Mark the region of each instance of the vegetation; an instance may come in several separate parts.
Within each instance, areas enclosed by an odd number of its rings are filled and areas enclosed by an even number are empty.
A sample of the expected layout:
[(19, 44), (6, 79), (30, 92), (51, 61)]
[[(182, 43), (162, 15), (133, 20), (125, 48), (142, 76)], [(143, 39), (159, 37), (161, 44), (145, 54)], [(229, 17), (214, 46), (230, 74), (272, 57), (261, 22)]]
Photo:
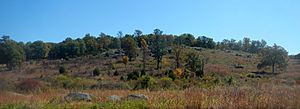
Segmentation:
[[(135, 30), (133, 34), (125, 34), (118, 32), (116, 37), (103, 33), (96, 37), (90, 34), (86, 34), (83, 38), (72, 39), (68, 38), (61, 42), (57, 43), (51, 43), (39, 41), (23, 43), (14, 41), (5, 35), (0, 41), (0, 82), (0, 108), (115, 108), (298, 108), (300, 99), (298, 87), (300, 83), (300, 76), (298, 67), (300, 60), (296, 58), (290, 58), (286, 50), (282, 47), (275, 44), (274, 46), (268, 46), (264, 40), (259, 41), (248, 38), (238, 41), (231, 39), (225, 39), (220, 42), (216, 42), (211, 38), (204, 36), (195, 37), (194, 35), (187, 33), (179, 35), (173, 35), (163, 34), (163, 30), (155, 29), (153, 33), (148, 34), (144, 34), (139, 30)], [(89, 103), (85, 102), (65, 102), (62, 96), (73, 91), (75, 92), (80, 91), (89, 93), (95, 96)], [(126, 99), (126, 94), (139, 93), (149, 96), (149, 100), (134, 100)], [(110, 101), (107, 97), (111, 95), (117, 95), (123, 97), (121, 101), (117, 102)]]

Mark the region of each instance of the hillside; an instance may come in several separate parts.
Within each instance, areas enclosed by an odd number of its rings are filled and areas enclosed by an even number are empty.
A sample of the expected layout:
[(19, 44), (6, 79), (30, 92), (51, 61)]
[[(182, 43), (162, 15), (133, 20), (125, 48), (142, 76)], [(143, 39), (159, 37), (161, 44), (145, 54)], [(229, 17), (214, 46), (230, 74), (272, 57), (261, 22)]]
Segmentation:
[[(125, 66), (120, 55), (113, 50), (105, 52), (96, 56), (89, 56), (74, 58), (67, 60), (50, 60), (28, 61), (18, 70), (0, 72), (1, 86), (0, 100), (0, 104), (6, 104), (23, 102), (38, 106), (32, 102), (38, 103), (43, 107), (63, 107), (62, 105), (69, 107), (79, 106), (81, 108), (86, 108), (96, 106), (108, 108), (117, 106), (122, 109), (126, 104), (132, 108), (142, 108), (139, 106), (144, 106), (154, 108), (162, 108), (166, 107), (173, 108), (187, 108), (212, 107), (216, 108), (225, 107), (235, 107), (262, 108), (283, 107), (287, 106), (298, 107), (299, 96), (292, 95), (300, 93), (296, 87), (300, 78), (299, 67), (299, 59), (290, 59), (287, 72), (276, 75), (268, 73), (259, 73), (256, 66), (260, 57), (258, 55), (242, 52), (226, 50), (219, 50), (199, 48), (191, 47), (193, 48), (185, 48), (187, 53), (190, 51), (196, 51), (198, 55), (207, 56), (209, 60), (204, 69), (205, 73), (202, 79), (193, 77), (188, 79), (182, 78), (177, 78), (174, 82), (164, 79), (168, 76), (164, 73), (170, 69), (174, 69), (175, 64), (173, 52), (167, 53), (163, 58), (162, 70), (155, 70), (155, 63), (152, 56), (148, 58), (146, 73), (152, 76), (154, 82), (150, 84), (148, 90), (144, 90), (134, 89), (139, 87), (141, 78), (137, 80), (127, 80), (130, 73), (141, 71), (141, 54), (134, 61), (130, 61), (128, 65)], [(132, 103), (126, 101), (118, 103), (94, 100), (90, 103), (80, 102), (70, 104), (64, 102), (62, 96), (66, 96), (70, 90), (75, 90), (89, 93), (104, 99), (110, 95), (125, 96), (132, 93), (139, 93), (150, 97), (146, 104), (143, 102), (133, 101)], [(38, 80), (42, 85), (42, 91), (31, 90), (30, 92), (23, 92), (29, 88), (34, 88), (29, 86), (21, 90), (19, 84), (29, 79)], [(98, 67), (100, 70), (100, 76), (93, 76), (93, 70)], [(60, 66), (65, 66), (67, 74), (59, 74)], [(26, 105), (14, 105), (17, 106), (28, 106)], [(23, 101), (31, 100), (31, 102), (25, 102)], [(259, 101), (257, 99), (266, 99)], [(258, 96), (255, 98), (251, 97)]]

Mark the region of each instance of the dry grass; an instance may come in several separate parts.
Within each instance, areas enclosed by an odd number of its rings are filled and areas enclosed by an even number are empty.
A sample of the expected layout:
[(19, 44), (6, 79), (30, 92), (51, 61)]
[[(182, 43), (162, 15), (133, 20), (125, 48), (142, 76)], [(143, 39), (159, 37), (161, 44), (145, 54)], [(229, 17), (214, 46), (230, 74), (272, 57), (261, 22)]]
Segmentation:
[[(150, 97), (147, 103), (148, 107), (153, 108), (188, 108), (192, 109), (197, 108), (257, 108), (268, 108), (272, 109), (277, 108), (300, 108), (300, 87), (295, 86), (291, 87), (277, 86), (270, 86), (262, 85), (257, 87), (217, 87), (213, 89), (201, 89), (193, 88), (185, 90), (169, 91), (152, 91), (140, 90), (136, 91), (124, 90), (84, 90), (83, 92), (90, 93), (100, 98), (105, 98), (110, 95), (125, 96), (129, 94), (136, 93), (144, 94)], [(8, 92), (0, 92), (0, 104), (16, 104), (21, 103), (31, 105), (41, 105), (45, 104), (52, 103), (53, 99), (60, 98), (69, 92), (65, 90), (50, 90), (43, 93), (37, 93), (25, 95)], [(94, 100), (91, 104), (101, 103), (101, 101)], [(65, 103), (62, 101), (55, 105), (62, 104), (66, 105)], [(72, 102), (71, 104), (67, 104), (73, 106)]]

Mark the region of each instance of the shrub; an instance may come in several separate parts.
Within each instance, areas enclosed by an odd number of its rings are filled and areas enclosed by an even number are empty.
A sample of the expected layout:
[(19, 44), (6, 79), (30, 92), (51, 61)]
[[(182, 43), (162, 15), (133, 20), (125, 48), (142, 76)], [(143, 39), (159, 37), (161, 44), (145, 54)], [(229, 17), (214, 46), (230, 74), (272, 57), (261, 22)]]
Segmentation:
[(32, 79), (29, 79), (22, 81), (17, 85), (17, 89), (18, 89), (23, 92), (37, 91), (43, 89), (44, 87), (44, 86), (40, 81)]
[(175, 85), (172, 79), (173, 78), (166, 77), (164, 77), (160, 79), (159, 83), (161, 87), (161, 88), (168, 89), (174, 87)]
[(156, 85), (156, 80), (150, 76), (146, 75), (148, 76), (143, 76), (140, 78), (139, 79), (135, 87), (135, 89), (143, 89), (152, 88), (152, 85), (153, 87), (155, 83)]
[(165, 75), (166, 75), (174, 81), (176, 79), (176, 75), (175, 74), (172, 70), (167, 70), (169, 71), (166, 71)]
[(61, 74), (65, 74), (66, 73), (66, 69), (65, 66), (60, 66), (59, 69), (59, 73)]
[(104, 89), (108, 90), (106, 89), (111, 90), (116, 90), (117, 89), (118, 90), (131, 89), (129, 85), (123, 82), (119, 82), (115, 83), (111, 82), (98, 82), (98, 83), (90, 87), (93, 89)]
[(113, 75), (115, 76), (119, 76), (120, 73), (116, 70)]
[(181, 78), (183, 74), (183, 69), (179, 68), (177, 68), (174, 70), (174, 74), (175, 74), (177, 78)]
[(127, 74), (127, 80), (137, 80), (140, 76), (139, 72), (135, 71), (134, 72)]
[(100, 74), (100, 69), (99, 68), (95, 68), (93, 71), (93, 76), (99, 76)]
[(77, 77), (78, 78), (73, 78), (68, 76), (62, 75), (60, 75), (56, 77), (54, 83), (55, 86), (61, 87), (69, 89), (85, 89), (89, 88), (93, 85), (96, 84), (96, 81), (94, 80), (81, 78)]

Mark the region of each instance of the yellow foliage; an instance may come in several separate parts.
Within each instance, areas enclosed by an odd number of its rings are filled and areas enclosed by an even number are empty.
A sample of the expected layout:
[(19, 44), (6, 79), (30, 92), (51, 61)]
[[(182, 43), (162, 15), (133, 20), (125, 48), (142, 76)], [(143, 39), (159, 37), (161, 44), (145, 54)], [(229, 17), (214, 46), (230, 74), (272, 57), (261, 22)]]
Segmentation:
[(129, 60), (128, 56), (123, 56), (122, 60), (123, 58), (123, 62), (126, 66)]
[(177, 68), (174, 70), (174, 74), (177, 75), (175, 76), (179, 78), (182, 77), (183, 73), (183, 69), (179, 68)]

